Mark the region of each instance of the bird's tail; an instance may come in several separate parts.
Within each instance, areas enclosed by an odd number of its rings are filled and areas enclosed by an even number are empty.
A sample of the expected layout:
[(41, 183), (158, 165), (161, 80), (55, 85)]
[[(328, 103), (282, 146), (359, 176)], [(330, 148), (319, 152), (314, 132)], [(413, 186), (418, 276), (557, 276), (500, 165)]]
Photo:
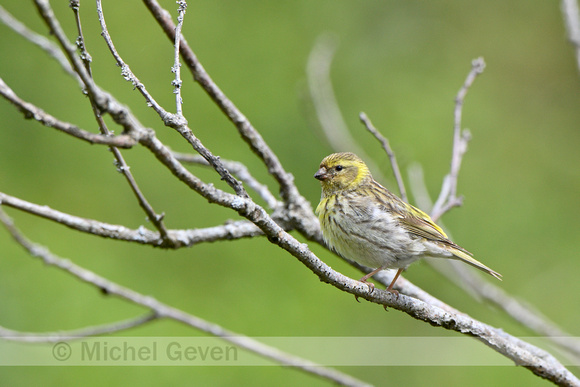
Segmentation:
[(500, 280), (502, 280), (502, 275), (486, 266), (480, 262), (475, 259), (467, 253), (452, 247), (448, 249), (454, 255), (452, 258), (458, 259), (479, 269), (487, 273)]

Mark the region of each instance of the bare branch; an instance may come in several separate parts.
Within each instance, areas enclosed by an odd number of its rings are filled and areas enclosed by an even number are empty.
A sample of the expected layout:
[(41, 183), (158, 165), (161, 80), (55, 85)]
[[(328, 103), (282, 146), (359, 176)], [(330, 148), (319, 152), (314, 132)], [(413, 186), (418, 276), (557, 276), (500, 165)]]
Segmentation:
[(172, 83), (175, 87), (174, 92), (176, 95), (176, 115), (183, 116), (182, 111), (182, 103), (181, 90), (182, 82), (180, 74), (180, 66), (181, 68), (179, 50), (180, 46), (181, 34), (185, 14), (187, 7), (186, 1), (178, 1), (177, 3), (179, 4), (177, 21), (178, 21), (175, 31), (174, 56), (174, 66), (172, 70), (175, 74), (175, 79)]
[(234, 190), (237, 195), (245, 198), (249, 198), (249, 196), (245, 190), (242, 183), (233, 177), (233, 175), (225, 167), (218, 156), (213, 155), (201, 142), (194, 134), (192, 130), (186, 125), (173, 126), (192, 146), (202, 157), (207, 160), (209, 164), (213, 167), (223, 180), (225, 180)]
[(143, 96), (147, 102), (148, 106), (152, 107), (159, 116), (165, 121), (171, 114), (161, 107), (153, 97), (147, 90), (145, 86), (132, 72), (129, 66), (124, 61), (117, 51), (113, 43), (107, 28), (102, 8), (101, 0), (97, 0), (96, 4), (97, 6), (97, 12), (102, 31), (101, 35), (102, 35), (111, 53), (121, 70), (121, 74), (124, 79), (132, 83), (133, 87), (137, 89)]
[(359, 117), (360, 119), (370, 133), (374, 135), (376, 139), (380, 142), (384, 150), (387, 154), (389, 158), (393, 172), (399, 188), (400, 196), (403, 201), (408, 202), (408, 198), (407, 196), (405, 187), (396, 158), (395, 154), (391, 148), (388, 139), (383, 136), (374, 126), (370, 120), (364, 112), (360, 112)]
[(314, 375), (328, 379), (344, 385), (357, 386), (362, 386), (366, 384), (350, 376), (335, 370), (329, 369), (307, 360), (294, 356), (272, 347), (268, 346), (253, 339), (239, 334), (163, 303), (150, 296), (146, 296), (117, 284), (71, 262), (53, 254), (44, 247), (33, 243), (23, 236), (3, 210), (0, 207), (0, 220), (12, 236), (14, 240), (27, 250), (31, 255), (39, 258), (47, 265), (53, 266), (68, 273), (84, 282), (95, 286), (107, 294), (113, 295), (149, 309), (158, 318), (168, 318), (185, 324), (199, 330), (220, 338), (226, 341), (283, 365), (290, 366)]
[[(64, 51), (66, 56), (74, 71), (78, 74), (84, 85), (88, 94), (94, 99), (99, 107), (104, 106), (107, 102), (103, 95), (100, 94), (98, 89), (92, 80), (90, 76), (84, 67), (82, 60), (76, 55), (76, 47), (74, 44), (70, 43), (53, 12), (48, 0), (35, 0), (35, 4), (41, 16), (49, 28), (51, 32), (56, 38), (59, 44)], [(101, 109), (105, 111), (107, 109)]]
[(77, 28), (78, 33), (78, 37), (76, 40), (76, 44), (80, 52), (80, 57), (83, 62), (88, 73), (92, 79), (92, 74), (90, 64), (92, 61), (92, 57), (87, 51), (83, 34), (82, 29), (80, 13), (80, 0), (71, 0), (69, 5), (73, 12), (75, 16), (75, 20)]
[(55, 210), (47, 206), (41, 206), (0, 192), (0, 205), (5, 205), (58, 223), (75, 230), (93, 235), (116, 240), (120, 240), (159, 247), (172, 248), (190, 247), (196, 244), (221, 240), (232, 240), (263, 235), (262, 231), (249, 221), (241, 221), (229, 222), (223, 225), (208, 228), (184, 230), (168, 230), (167, 234), (172, 243), (168, 244), (160, 234), (147, 229), (142, 226), (137, 229), (130, 229), (124, 226), (111, 224), (76, 216)]
[(133, 133), (129, 134), (124, 134), (113, 136), (98, 134), (86, 131), (70, 123), (59, 120), (41, 109), (30, 103), (23, 100), (15, 94), (13, 90), (0, 77), (0, 95), (10, 102), (28, 119), (34, 119), (47, 127), (51, 127), (92, 144), (100, 144), (125, 148), (130, 148), (136, 144), (138, 139)]
[(561, 6), (564, 19), (566, 27), (568, 34), (568, 38), (574, 47), (575, 48), (577, 65), (579, 72), (580, 70), (580, 13), (577, 0), (562, 0)]
[(461, 125), (462, 109), (464, 100), (469, 88), (473, 83), (476, 77), (483, 72), (485, 65), (483, 58), (477, 58), (472, 63), (472, 68), (457, 95), (455, 100), (453, 145), (451, 165), (449, 174), (445, 176), (440, 195), (433, 208), (431, 216), (435, 221), (444, 213), (452, 208), (462, 204), (462, 198), (457, 196), (457, 181), (463, 156), (467, 149), (467, 144), (470, 139), (470, 135), (468, 131), (461, 131)]
[(84, 328), (76, 330), (52, 332), (22, 332), (0, 327), (0, 337), (5, 340), (33, 343), (53, 343), (65, 340), (69, 341), (71, 340), (94, 336), (106, 335), (130, 329), (141, 326), (158, 319), (157, 313), (148, 313), (148, 314), (134, 318), (109, 324)]
[[(434, 209), (433, 218), (437, 219), (444, 213), (453, 207), (461, 203), (461, 198), (456, 196), (457, 180), (462, 157), (466, 151), (470, 135), (468, 131), (460, 132), (461, 122), (461, 113), (464, 99), (468, 89), (471, 85), (478, 74), (482, 72), (485, 64), (481, 58), (473, 62), (473, 67), (458, 95), (456, 100), (454, 134), (454, 143), (451, 172), (444, 181), (444, 185), (442, 189), (441, 197), (443, 201), (438, 207)], [(462, 314), (416, 287), (408, 281), (403, 280), (399, 285), (404, 293), (427, 302), (431, 305), (435, 305), (449, 312), (456, 314)], [(386, 286), (391, 283), (393, 277), (391, 272), (383, 271), (375, 275), (374, 279)], [(361, 113), (361, 119), (369, 131), (374, 134), (383, 144), (383, 146), (389, 155), (392, 153), (387, 150), (382, 140), (376, 135), (376, 131), (366, 116)], [(353, 266), (357, 267), (362, 271), (368, 273), (370, 269), (351, 262)], [(462, 267), (463, 271), (469, 271)]]
[(306, 70), (310, 94), (318, 120), (328, 142), (333, 150), (340, 151), (348, 150), (360, 154), (364, 154), (363, 150), (358, 147), (357, 143), (352, 136), (349, 131), (336, 99), (330, 76), (330, 69), (334, 55), (338, 46), (338, 37), (333, 34), (326, 33), (318, 36), (315, 43), (310, 52), (307, 63)]
[(163, 221), (165, 214), (157, 214), (140, 189), (127, 164), (118, 149), (112, 148), (113, 152), (117, 161), (117, 170), (124, 176), (137, 199), (140, 206), (147, 215), (148, 220), (152, 222), (154, 226), (158, 229), (162, 240), (163, 240), (163, 245), (175, 245), (177, 242), (170, 236), (166, 227)]

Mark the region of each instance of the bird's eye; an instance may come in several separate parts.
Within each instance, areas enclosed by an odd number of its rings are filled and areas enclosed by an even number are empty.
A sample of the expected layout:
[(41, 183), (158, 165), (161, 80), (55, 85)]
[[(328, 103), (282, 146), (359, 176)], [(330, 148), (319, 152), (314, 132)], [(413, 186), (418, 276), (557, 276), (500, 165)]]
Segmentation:
[(339, 172), (343, 170), (343, 166), (341, 165), (339, 165), (335, 167), (335, 170)]

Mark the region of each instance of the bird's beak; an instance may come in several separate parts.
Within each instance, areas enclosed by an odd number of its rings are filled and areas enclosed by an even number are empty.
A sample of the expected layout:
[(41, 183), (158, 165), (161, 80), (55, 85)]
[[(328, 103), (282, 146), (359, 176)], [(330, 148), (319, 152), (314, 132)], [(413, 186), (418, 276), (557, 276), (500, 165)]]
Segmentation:
[(327, 173), (327, 169), (324, 167), (322, 167), (315, 173), (314, 178), (315, 178), (321, 181), (323, 181), (327, 179), (328, 177)]

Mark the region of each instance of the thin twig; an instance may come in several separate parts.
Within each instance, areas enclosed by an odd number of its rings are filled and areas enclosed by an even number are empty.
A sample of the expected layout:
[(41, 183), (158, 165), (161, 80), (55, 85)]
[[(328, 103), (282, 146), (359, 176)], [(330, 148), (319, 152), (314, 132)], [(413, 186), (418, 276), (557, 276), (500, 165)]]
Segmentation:
[(408, 199), (405, 187), (396, 158), (395, 154), (391, 148), (388, 139), (383, 136), (374, 126), (370, 120), (364, 112), (360, 112), (359, 117), (360, 119), (370, 133), (374, 135), (376, 139), (380, 142), (384, 150), (387, 154), (389, 158), (392, 169), (399, 189), (400, 197), (403, 201), (408, 202)]
[(163, 303), (150, 296), (146, 296), (117, 284), (68, 260), (56, 256), (43, 246), (31, 242), (16, 228), (13, 222), (0, 207), (0, 220), (15, 240), (32, 255), (42, 260), (46, 265), (53, 266), (68, 273), (84, 282), (95, 286), (107, 294), (116, 296), (151, 310), (157, 318), (168, 318), (182, 323), (222, 339), (233, 344), (283, 365), (294, 367), (305, 372), (328, 379), (340, 384), (352, 386), (363, 386), (365, 383), (341, 372), (323, 367), (315, 363), (284, 352), (278, 349), (268, 346), (253, 339), (228, 330), (216, 324), (211, 323), (196, 316), (187, 313)]
[(107, 102), (107, 97), (98, 92), (100, 91), (94, 83), (85, 68), (83, 62), (76, 54), (76, 45), (71, 43), (68, 39), (65, 33), (57, 19), (50, 5), (48, 0), (34, 0), (37, 9), (45, 22), (63, 50), (73, 70), (80, 78), (89, 96), (95, 99), (98, 106), (104, 111), (103, 106), (105, 106)]
[(118, 66), (121, 68), (121, 74), (124, 79), (132, 84), (134, 88), (138, 90), (145, 99), (149, 107), (153, 108), (158, 115), (164, 120), (166, 116), (170, 115), (153, 97), (147, 90), (144, 85), (132, 72), (129, 66), (124, 61), (117, 51), (110, 36), (103, 13), (101, 1), (97, 0), (96, 4), (97, 6), (97, 13), (101, 27), (101, 34), (105, 41)]
[(70, 7), (74, 13), (78, 36), (75, 42), (80, 52), (80, 57), (89, 75), (92, 79), (92, 75), (90, 63), (92, 62), (92, 58), (88, 51), (86, 47), (81, 23), (80, 12), (80, 0), (70, 0)]
[(472, 68), (457, 95), (455, 100), (453, 144), (452, 156), (450, 170), (449, 174), (445, 176), (440, 194), (432, 210), (432, 218), (437, 219), (444, 213), (450, 209), (462, 204), (462, 198), (457, 196), (457, 180), (463, 156), (467, 149), (467, 144), (470, 138), (469, 131), (461, 131), (461, 125), (462, 109), (464, 100), (469, 88), (473, 83), (476, 77), (483, 72), (485, 65), (484, 59), (480, 57), (472, 61)]
[[(112, 116), (115, 121), (121, 125), (129, 132), (138, 131), (143, 134), (147, 132), (147, 137), (143, 143), (146, 144), (152, 144), (151, 140), (154, 135), (152, 131), (148, 131), (140, 125), (134, 116), (123, 106), (113, 99), (114, 98), (101, 90), (95, 85), (90, 75), (84, 67), (83, 63), (75, 54), (75, 47), (68, 40), (53, 12), (47, 0), (35, 0), (35, 3), (41, 15), (59, 42), (66, 54), (74, 69), (80, 77), (87, 88), (87, 92), (95, 103), (100, 111), (107, 112)], [(195, 148), (199, 148), (202, 153), (226, 181), (237, 188), (236, 192), (243, 194), (243, 186), (232, 177), (227, 179), (229, 173), (225, 168), (221, 167), (218, 158), (210, 154), (208, 150), (200, 144), (189, 129), (190, 136), (187, 139)], [(102, 16), (102, 10), (100, 6), (100, 0), (97, 0), (97, 7), (101, 18)], [(158, 148), (165, 148), (160, 143)]]
[(334, 151), (343, 151), (347, 150), (356, 153), (361, 154), (363, 150), (358, 147), (357, 143), (351, 135), (348, 129), (345, 121), (337, 102), (330, 77), (330, 69), (332, 61), (338, 45), (338, 37), (333, 34), (326, 33), (319, 36), (316, 40), (309, 54), (306, 69), (308, 88), (310, 95), (319, 124), (324, 134), (324, 137)]
[(182, 111), (182, 103), (181, 90), (182, 82), (180, 74), (180, 67), (181, 67), (179, 50), (180, 46), (181, 34), (185, 14), (187, 7), (186, 1), (176, 1), (179, 5), (178, 10), (177, 25), (175, 31), (174, 56), (174, 65), (171, 71), (175, 73), (175, 79), (172, 83), (174, 86), (174, 92), (176, 96), (176, 115), (183, 116)]
[(0, 326), (0, 337), (4, 340), (32, 343), (53, 343), (66, 340), (67, 341), (89, 337), (106, 335), (135, 328), (146, 324), (159, 318), (156, 313), (148, 313), (144, 315), (126, 320), (104, 325), (88, 327), (80, 329), (67, 331), (47, 332), (22, 332), (9, 329)]
[(580, 72), (580, 13), (578, 4), (577, 0), (562, 0), (561, 7), (566, 27), (568, 34), (568, 38), (574, 47), (576, 55), (577, 67)]

